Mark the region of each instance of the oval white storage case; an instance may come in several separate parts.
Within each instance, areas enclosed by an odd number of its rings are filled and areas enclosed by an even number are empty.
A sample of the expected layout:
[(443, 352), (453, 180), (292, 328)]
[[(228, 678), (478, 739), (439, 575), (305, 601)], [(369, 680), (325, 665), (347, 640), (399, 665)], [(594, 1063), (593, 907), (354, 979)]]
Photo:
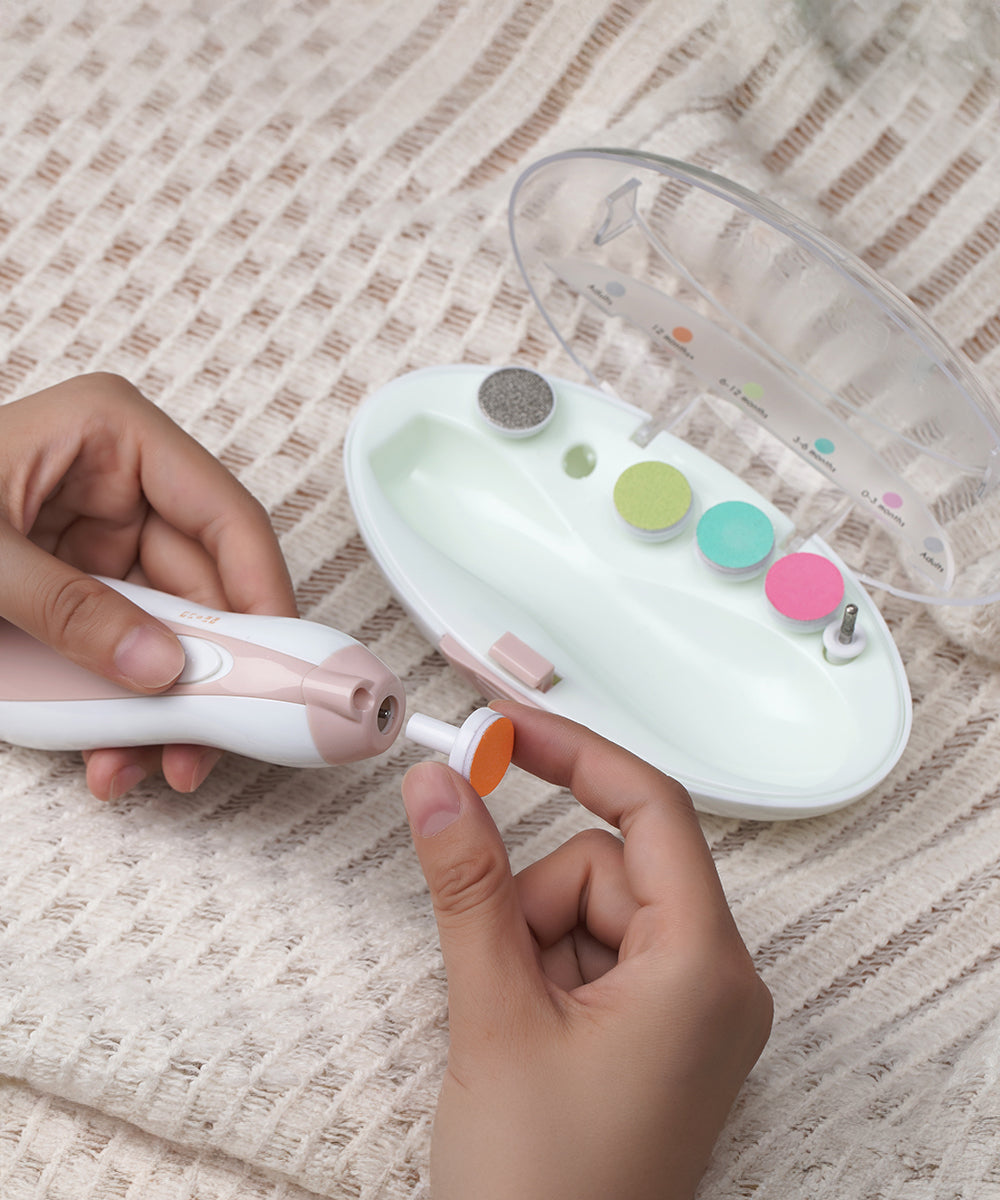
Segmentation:
[(345, 453), (347, 484), (363, 539), (397, 594), (431, 642), (487, 696), (511, 696), (583, 722), (681, 780), (705, 812), (769, 819), (810, 816), (839, 808), (873, 788), (896, 765), (910, 735), (911, 703), (903, 663), (867, 587), (931, 603), (981, 603), (996, 600), (1000, 582), (963, 557), (948, 524), (993, 488), (1000, 424), (978, 382), (910, 305), (849, 254), (787, 213), (730, 182), (683, 163), (630, 152), (580, 150), (543, 160), (520, 176), (510, 201), (510, 236), (525, 282), (582, 380), (571, 382), (516, 364), (444, 366), (401, 376), (365, 401), (351, 426)]

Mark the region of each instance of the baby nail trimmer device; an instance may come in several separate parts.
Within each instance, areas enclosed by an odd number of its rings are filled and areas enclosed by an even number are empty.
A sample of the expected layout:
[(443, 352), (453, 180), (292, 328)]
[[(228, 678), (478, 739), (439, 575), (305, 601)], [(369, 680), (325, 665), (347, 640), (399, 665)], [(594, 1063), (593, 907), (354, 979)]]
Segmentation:
[(911, 698), (901, 657), (869, 588), (932, 604), (995, 600), (953, 525), (991, 494), (1000, 433), (980, 385), (909, 303), (824, 236), (739, 186), (688, 165), (643, 154), (594, 150), (555, 155), (524, 172), (510, 200), (510, 229), (518, 265), (536, 303), (584, 381), (522, 366), (448, 365), (405, 374), (370, 396), (356, 413), (345, 449), (346, 478), (361, 534), (393, 588), (431, 642), (484, 696), (510, 696), (581, 721), (681, 780), (703, 811), (756, 818), (804, 817), (835, 810), (869, 791), (889, 773), (904, 752), (911, 726)]
[[(0, 740), (47, 750), (176, 743), (207, 744), (273, 763), (299, 767), (318, 767), (360, 760), (387, 751), (404, 728), (405, 696), (401, 681), (365, 646), (338, 630), (307, 620), (222, 612), (161, 592), (116, 580), (102, 580), (169, 627), (177, 636), (187, 656), (181, 675), (167, 691), (151, 696), (130, 692), (72, 663), (8, 622), (0, 621)], [(513, 724), (499, 714), (480, 708), (459, 729), (418, 713), (405, 724), (406, 737), (449, 755), (449, 762), (484, 796), (501, 781), (513, 749)]]

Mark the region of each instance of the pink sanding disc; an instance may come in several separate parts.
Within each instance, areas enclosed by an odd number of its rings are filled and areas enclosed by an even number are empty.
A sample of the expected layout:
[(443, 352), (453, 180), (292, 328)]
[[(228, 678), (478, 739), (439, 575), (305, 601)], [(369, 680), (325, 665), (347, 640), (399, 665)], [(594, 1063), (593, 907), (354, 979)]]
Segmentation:
[(838, 607), (844, 595), (844, 582), (840, 570), (824, 556), (805, 552), (798, 552), (786, 556), (775, 562), (768, 572), (765, 581), (765, 592), (770, 602), (780, 615), (797, 622), (816, 622), (830, 617)]

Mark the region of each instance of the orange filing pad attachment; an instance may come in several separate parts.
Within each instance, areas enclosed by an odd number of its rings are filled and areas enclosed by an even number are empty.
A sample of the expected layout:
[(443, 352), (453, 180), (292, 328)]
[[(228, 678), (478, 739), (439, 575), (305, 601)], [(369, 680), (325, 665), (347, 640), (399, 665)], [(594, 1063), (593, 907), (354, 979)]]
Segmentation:
[(480, 796), (487, 796), (500, 784), (511, 761), (514, 743), (514, 724), (506, 717), (487, 708), (474, 711), (459, 728), (417, 712), (410, 718), (404, 731), (408, 738), (428, 748), (448, 755), (449, 765), (467, 779)]

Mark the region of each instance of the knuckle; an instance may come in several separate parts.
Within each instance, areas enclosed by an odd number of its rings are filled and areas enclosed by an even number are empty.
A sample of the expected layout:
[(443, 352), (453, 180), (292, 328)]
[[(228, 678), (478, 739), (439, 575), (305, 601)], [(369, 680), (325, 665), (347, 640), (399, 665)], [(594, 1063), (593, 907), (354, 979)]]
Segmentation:
[(492, 900), (500, 895), (506, 885), (510, 873), (506, 856), (494, 849), (457, 857), (441, 868), (437, 875), (434, 888), (434, 903), (439, 915), (458, 917), (489, 906)]
[(147, 399), (139, 389), (123, 376), (112, 372), (98, 371), (73, 379), (71, 392), (64, 399), (78, 408), (80, 399), (85, 401), (98, 420), (129, 421), (142, 411), (158, 411), (157, 406)]
[(50, 639), (63, 643), (81, 640), (92, 635), (97, 627), (104, 588), (100, 583), (85, 576), (78, 576), (60, 579), (43, 589), (39, 599), (43, 623)]
[(769, 1038), (773, 1020), (773, 999), (770, 991), (762, 979), (751, 967), (744, 980), (742, 989), (737, 993), (735, 1001), (729, 1012), (742, 1030), (754, 1058), (758, 1055)]
[(674, 777), (660, 773), (661, 784), (665, 796), (671, 804), (688, 815), (691, 820), (698, 824), (697, 811), (689, 791)]
[(624, 844), (621, 838), (610, 831), (598, 828), (590, 828), (574, 834), (557, 852), (574, 860), (582, 860), (588, 865), (591, 873), (611, 864), (621, 857), (624, 851)]
[(116, 373), (107, 371), (98, 371), (86, 375), (82, 382), (88, 387), (103, 397), (127, 404), (142, 403), (144, 399), (138, 389), (126, 378)]
[(770, 994), (754, 966), (749, 954), (744, 952), (738, 955), (734, 954), (721, 975), (720, 1001), (740, 1009), (753, 1008), (765, 995), (769, 998)]
[(770, 1030), (773, 1013), (773, 1001), (770, 991), (757, 971), (749, 954), (740, 942), (733, 946), (730, 952), (715, 957), (712, 962), (703, 964), (700, 976), (699, 996), (707, 1011), (732, 1027), (745, 1029), (751, 1036), (758, 1033), (766, 1037)]
[(271, 530), (270, 518), (267, 510), (263, 503), (248, 489), (244, 483), (234, 476), (242, 494), (242, 501), (244, 505), (244, 512), (246, 519), (264, 529)]
[(589, 828), (572, 835), (567, 844), (575, 845), (589, 852), (591, 851), (598, 855), (602, 854), (610, 850), (617, 852), (623, 846), (620, 838), (608, 830), (597, 828)]

